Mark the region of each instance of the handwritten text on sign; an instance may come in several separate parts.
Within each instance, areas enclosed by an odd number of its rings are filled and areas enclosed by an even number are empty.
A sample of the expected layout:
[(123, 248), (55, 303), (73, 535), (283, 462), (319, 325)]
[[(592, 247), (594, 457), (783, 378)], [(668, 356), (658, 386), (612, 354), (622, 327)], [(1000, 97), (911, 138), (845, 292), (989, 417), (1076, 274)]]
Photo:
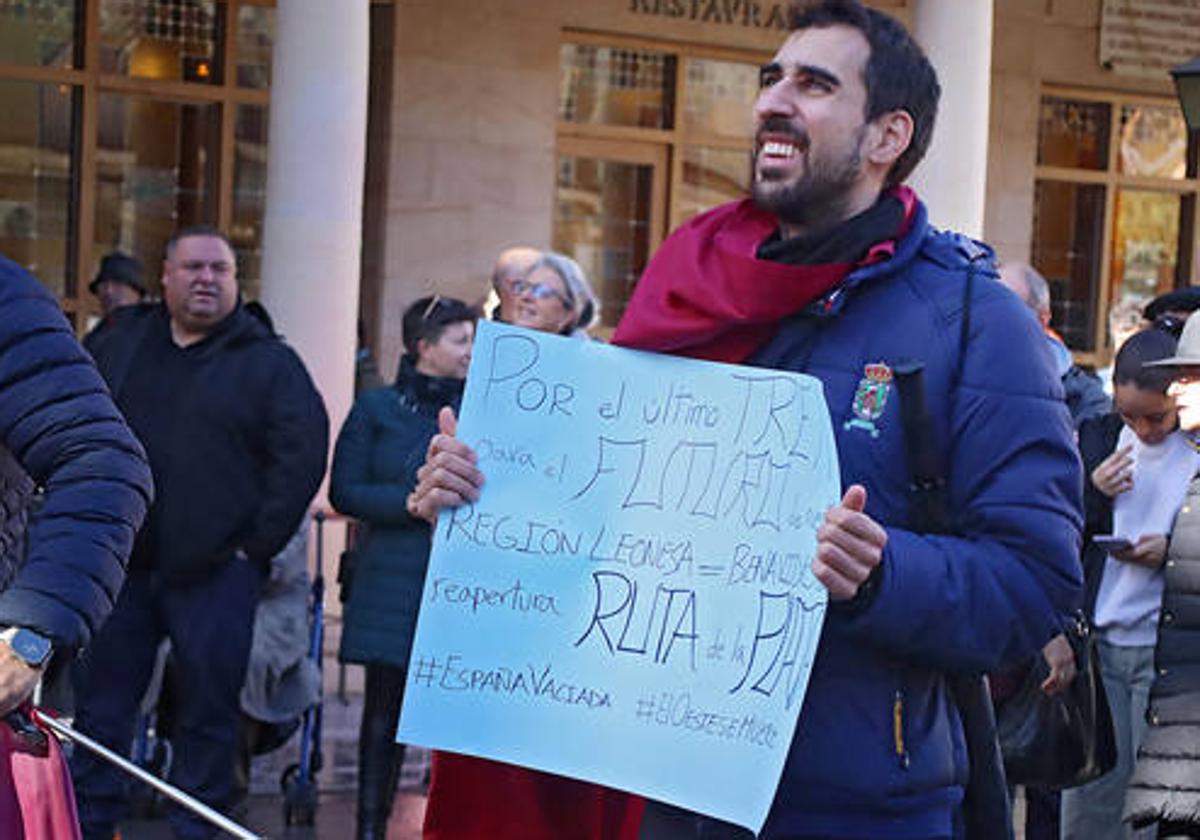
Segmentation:
[(442, 513), (436, 530), (409, 673), (398, 740), (507, 761), (644, 794), (759, 830), (773, 798), (805, 691), (824, 614), (827, 593), (810, 572), (817, 528), (840, 492), (836, 452), (820, 382), (807, 376), (647, 354), (481, 322), (461, 413), (459, 436), (477, 452), (487, 482), (479, 503)]

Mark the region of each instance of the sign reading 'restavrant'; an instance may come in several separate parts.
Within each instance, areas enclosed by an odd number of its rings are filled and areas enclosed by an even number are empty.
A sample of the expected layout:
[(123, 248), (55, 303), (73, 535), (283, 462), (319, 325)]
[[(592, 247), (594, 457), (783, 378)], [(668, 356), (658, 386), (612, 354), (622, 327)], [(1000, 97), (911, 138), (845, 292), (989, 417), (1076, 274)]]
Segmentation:
[(478, 503), (443, 511), (436, 526), (397, 740), (517, 764), (641, 794), (760, 830), (772, 802), (804, 696), (825, 612), (826, 591), (810, 571), (818, 526), (839, 496), (839, 471), (831, 425), (819, 380), (803, 375), (661, 356), (483, 322), (479, 326), (459, 423), (459, 437), (474, 449), (486, 480)]

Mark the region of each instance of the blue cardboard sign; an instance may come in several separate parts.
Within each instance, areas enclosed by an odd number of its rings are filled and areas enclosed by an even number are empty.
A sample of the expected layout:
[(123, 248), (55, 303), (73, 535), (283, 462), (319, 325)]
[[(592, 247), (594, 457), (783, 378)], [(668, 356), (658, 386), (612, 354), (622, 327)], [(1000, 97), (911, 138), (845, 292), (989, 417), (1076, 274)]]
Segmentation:
[(483, 322), (479, 326), (460, 417), (459, 436), (474, 449), (487, 479), (479, 502), (442, 513), (436, 526), (397, 740), (509, 762), (627, 790), (760, 830), (775, 794), (805, 692), (825, 612), (826, 591), (810, 571), (817, 529), (841, 493), (837, 455), (821, 383), (804, 375), (669, 357)]

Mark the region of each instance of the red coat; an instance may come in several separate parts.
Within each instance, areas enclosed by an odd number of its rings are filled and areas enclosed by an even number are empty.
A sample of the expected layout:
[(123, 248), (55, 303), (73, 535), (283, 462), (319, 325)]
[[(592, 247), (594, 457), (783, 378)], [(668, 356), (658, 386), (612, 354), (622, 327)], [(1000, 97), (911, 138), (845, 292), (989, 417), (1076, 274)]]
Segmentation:
[(435, 752), (423, 834), (426, 840), (584, 840), (637, 840), (645, 800), (606, 787), (506, 764), (453, 753)]

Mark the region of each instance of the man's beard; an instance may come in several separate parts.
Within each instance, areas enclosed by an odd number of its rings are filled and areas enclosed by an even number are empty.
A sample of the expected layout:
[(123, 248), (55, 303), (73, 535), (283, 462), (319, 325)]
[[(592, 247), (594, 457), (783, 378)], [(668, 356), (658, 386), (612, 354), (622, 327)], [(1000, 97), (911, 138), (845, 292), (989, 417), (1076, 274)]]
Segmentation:
[(759, 208), (769, 212), (785, 224), (808, 228), (824, 228), (842, 221), (851, 196), (851, 191), (861, 173), (861, 143), (865, 125), (855, 133), (852, 146), (841, 159), (822, 159), (815, 157), (807, 137), (789, 129), (804, 150), (803, 172), (790, 183), (759, 177), (756, 159), (754, 166), (755, 175), (752, 188), (752, 199)]

